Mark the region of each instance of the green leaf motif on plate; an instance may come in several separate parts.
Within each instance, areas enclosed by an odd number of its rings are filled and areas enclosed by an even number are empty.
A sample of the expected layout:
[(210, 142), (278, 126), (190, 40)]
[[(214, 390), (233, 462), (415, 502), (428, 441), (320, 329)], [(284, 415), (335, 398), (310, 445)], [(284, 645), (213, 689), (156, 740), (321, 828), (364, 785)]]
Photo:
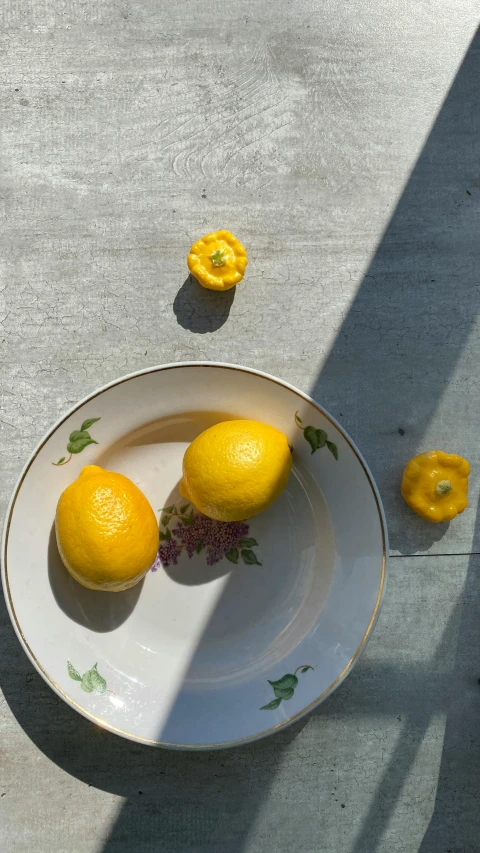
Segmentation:
[(261, 706), (260, 710), (273, 710), (279, 707), (281, 702), (290, 700), (294, 695), (295, 690), (298, 685), (299, 681), (297, 676), (297, 672), (305, 673), (309, 670), (315, 669), (309, 665), (300, 665), (295, 671), (295, 673), (288, 673), (278, 680), (267, 680), (273, 689), (275, 697), (272, 701), (265, 705)]
[(106, 680), (98, 673), (97, 663), (89, 670), (82, 675), (74, 668), (70, 661), (67, 661), (67, 667), (68, 673), (71, 679), (80, 682), (80, 686), (83, 691), (89, 693), (102, 694), (106, 692), (107, 688)]
[(248, 549), (241, 549), (241, 556), (244, 564), (249, 565), (256, 565), (261, 566), (263, 563), (259, 562), (255, 554), (252, 550)]
[(312, 454), (317, 450), (322, 448), (325, 446), (327, 439), (327, 435), (324, 430), (320, 429), (316, 429), (312, 426), (307, 426), (304, 430), (304, 436), (310, 445), (312, 449)]
[(325, 430), (309, 425), (303, 428), (303, 422), (296, 411), (295, 416), (295, 423), (298, 428), (302, 430), (305, 439), (311, 447), (311, 454), (313, 455), (316, 451), (325, 447), (329, 450), (336, 460), (338, 461), (338, 449), (335, 443), (329, 440)]
[(70, 434), (69, 439), (70, 443), (75, 443), (76, 441), (81, 440), (85, 438), (90, 438), (89, 432), (80, 430), (75, 430)]
[(163, 541), (168, 540), (172, 538), (171, 530), (167, 527), (164, 531), (160, 531), (159, 537), (160, 541)]
[(273, 687), (274, 691), (278, 689), (278, 690), (293, 689), (298, 685), (298, 679), (295, 674), (286, 674), (280, 679), (276, 681), (267, 681)]
[(257, 546), (258, 546), (258, 542), (253, 538), (246, 538), (239, 540), (239, 542), (238, 543), (240, 547), (247, 548), (251, 548)]
[(326, 441), (326, 445), (336, 460), (338, 461), (338, 449), (337, 447), (334, 443), (330, 441)]
[(82, 681), (82, 676), (77, 672), (73, 666), (70, 661), (67, 661), (67, 667), (69, 676), (74, 680), (78, 681)]
[(280, 698), (276, 698), (267, 704), (261, 707), (260, 710), (273, 710), (277, 708), (280, 704), (282, 700)]
[(71, 440), (67, 445), (67, 449), (69, 453), (73, 454), (77, 454), (81, 452), (88, 446), (91, 444), (97, 444), (97, 442), (88, 435), (83, 435), (82, 437), (75, 440)]
[(81, 683), (81, 689), (88, 693), (103, 694), (107, 688), (105, 679), (97, 672), (97, 663), (90, 670), (83, 675)]
[(86, 420), (82, 423), (81, 430), (81, 431), (85, 431), (89, 429), (92, 425), (100, 420), (100, 418), (91, 418)]
[(277, 697), (282, 699), (284, 700), (288, 700), (292, 698), (294, 694), (294, 688), (288, 688), (284, 690), (282, 690), (276, 689), (274, 692)]
[(239, 555), (239, 551), (236, 547), (232, 547), (225, 555), (227, 559), (231, 562), (235, 564), (238, 564)]
[(298, 684), (298, 679), (295, 675), (287, 674), (281, 679), (275, 682), (269, 681), (274, 691), (274, 693), (277, 698), (287, 700), (293, 697), (295, 688)]
[(68, 453), (70, 454), (68, 458), (61, 457), (58, 462), (53, 462), (52, 464), (58, 467), (66, 464), (71, 460), (72, 455), (80, 453), (88, 446), (92, 444), (99, 444), (96, 440), (92, 438), (88, 430), (91, 425), (99, 421), (100, 417), (87, 419), (83, 422), (80, 430), (75, 430), (70, 433), (67, 449)]

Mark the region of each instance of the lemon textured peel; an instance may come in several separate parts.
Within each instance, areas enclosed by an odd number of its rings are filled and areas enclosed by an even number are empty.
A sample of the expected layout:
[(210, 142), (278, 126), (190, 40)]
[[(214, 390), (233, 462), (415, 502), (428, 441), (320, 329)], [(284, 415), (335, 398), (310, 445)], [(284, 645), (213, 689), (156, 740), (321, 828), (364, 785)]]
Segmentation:
[(292, 467), (292, 455), (286, 436), (274, 427), (252, 420), (233, 420), (217, 424), (201, 433), (188, 447), (183, 459), (183, 477), (179, 487), (182, 496), (193, 503), (202, 514), (219, 521), (240, 521), (253, 516), (267, 509), (279, 496), (285, 487)]
[(74, 579), (89, 589), (108, 591), (122, 591), (136, 584), (147, 572), (154, 562), (159, 542), (159, 531), (155, 514), (147, 499), (136, 485), (124, 475), (105, 470), (95, 465), (84, 467), (77, 479), (65, 489), (58, 501), (55, 522), (57, 542), (60, 555), (65, 566)]

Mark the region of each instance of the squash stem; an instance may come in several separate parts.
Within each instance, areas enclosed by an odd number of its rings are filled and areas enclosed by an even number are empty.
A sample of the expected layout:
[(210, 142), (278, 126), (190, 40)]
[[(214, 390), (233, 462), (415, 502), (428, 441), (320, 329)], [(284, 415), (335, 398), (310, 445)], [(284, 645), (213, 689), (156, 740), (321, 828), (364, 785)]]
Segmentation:
[(210, 255), (210, 259), (214, 267), (218, 267), (224, 265), (227, 260), (227, 254), (225, 250), (218, 248)]

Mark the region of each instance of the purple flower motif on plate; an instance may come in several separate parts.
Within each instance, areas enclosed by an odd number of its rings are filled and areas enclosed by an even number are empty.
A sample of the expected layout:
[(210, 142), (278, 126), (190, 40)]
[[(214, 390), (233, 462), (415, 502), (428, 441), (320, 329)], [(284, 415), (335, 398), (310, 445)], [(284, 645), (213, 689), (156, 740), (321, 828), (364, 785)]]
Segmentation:
[[(189, 503), (178, 509), (172, 505), (162, 510), (159, 550), (151, 571), (155, 571), (161, 566), (177, 565), (178, 558), (184, 549), (189, 558), (205, 552), (207, 565), (212, 566), (225, 558), (236, 565), (240, 559), (247, 565), (261, 565), (252, 549), (258, 545), (257, 541), (249, 535), (249, 525), (245, 522), (218, 522), (200, 514), (195, 514)], [(170, 529), (169, 525), (172, 520), (177, 520), (175, 526)]]
[(171, 538), (162, 542), (161, 542), (155, 561), (152, 567), (152, 571), (156, 571), (162, 565), (166, 567), (170, 566), (172, 564), (177, 565), (179, 557), (181, 553), (181, 547), (175, 539)]

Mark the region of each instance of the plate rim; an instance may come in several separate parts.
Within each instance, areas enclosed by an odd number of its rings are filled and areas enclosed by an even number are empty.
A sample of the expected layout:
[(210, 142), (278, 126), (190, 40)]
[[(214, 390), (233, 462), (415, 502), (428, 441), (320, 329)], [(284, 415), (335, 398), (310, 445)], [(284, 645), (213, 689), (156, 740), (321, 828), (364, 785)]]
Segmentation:
[[(1, 571), (3, 591), (9, 616), (22, 648), (37, 671), (51, 689), (64, 701), (88, 720), (102, 728), (134, 742), (162, 748), (194, 752), (229, 748), (254, 742), (286, 728), (301, 719), (324, 701), (345, 679), (354, 667), (372, 635), (381, 607), (386, 587), (388, 568), (388, 533), (385, 515), (380, 495), (372, 474), (364, 458), (354, 442), (341, 425), (314, 399), (288, 382), (261, 370), (231, 363), (205, 360), (172, 362), (138, 370), (106, 383), (84, 397), (75, 404), (52, 425), (35, 447), (21, 471), (13, 489), (8, 505), (3, 526), (1, 549)], [(372, 615), (361, 641), (351, 659), (334, 681), (313, 701), (287, 719), (269, 728), (248, 736), (225, 742), (209, 744), (176, 744), (148, 738), (127, 732), (96, 716), (80, 705), (60, 688), (43, 667), (26, 640), (16, 614), (8, 579), (7, 550), (11, 521), (16, 501), (28, 472), (39, 453), (49, 440), (68, 418), (86, 404), (112, 388), (143, 375), (170, 370), (197, 367), (233, 370), (260, 377), (288, 389), (301, 399), (308, 403), (336, 427), (352, 450), (363, 469), (373, 493), (380, 523), (383, 550), (380, 583)]]

